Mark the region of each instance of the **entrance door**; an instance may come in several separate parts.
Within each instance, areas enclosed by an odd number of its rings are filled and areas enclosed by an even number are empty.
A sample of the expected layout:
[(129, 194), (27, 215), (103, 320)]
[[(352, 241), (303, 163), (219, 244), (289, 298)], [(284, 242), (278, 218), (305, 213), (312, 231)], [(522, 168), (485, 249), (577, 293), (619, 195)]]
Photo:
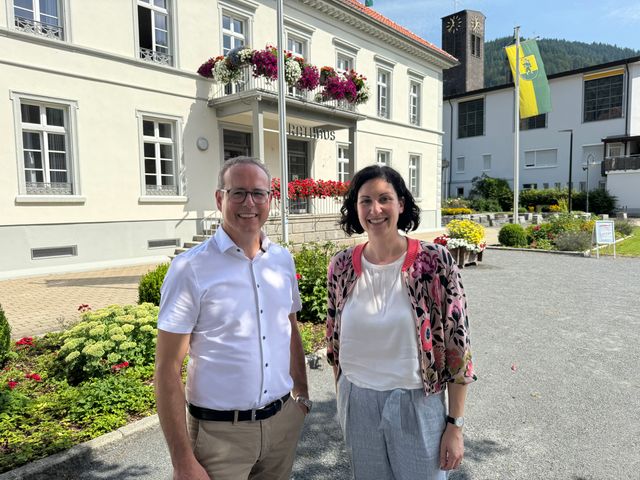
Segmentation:
[(223, 139), (224, 159), (225, 161), (231, 158), (239, 156), (251, 156), (251, 133), (230, 130), (224, 129), (223, 134)]
[[(296, 140), (287, 140), (289, 181), (305, 179), (309, 177), (308, 146), (308, 142)], [(296, 199), (290, 201), (290, 209), (291, 213), (309, 213), (309, 199)]]

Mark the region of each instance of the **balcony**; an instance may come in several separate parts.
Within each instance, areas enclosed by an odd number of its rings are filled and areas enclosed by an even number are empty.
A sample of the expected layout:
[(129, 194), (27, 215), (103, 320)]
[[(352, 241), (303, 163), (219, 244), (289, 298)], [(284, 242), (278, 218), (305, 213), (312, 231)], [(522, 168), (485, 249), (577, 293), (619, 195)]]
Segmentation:
[(26, 193), (29, 195), (73, 195), (73, 186), (71, 183), (53, 182), (26, 182)]
[[(236, 99), (242, 99), (246, 97), (265, 96), (277, 99), (278, 91), (278, 80), (271, 81), (262, 76), (254, 77), (250, 66), (243, 66), (241, 70), (241, 75), (238, 81), (227, 85), (213, 84), (212, 92), (209, 98), (209, 106), (215, 106)], [(327, 98), (323, 93), (324, 87), (319, 86), (314, 90), (302, 90), (292, 87), (288, 87), (285, 93), (287, 100), (297, 101), (307, 106), (318, 107), (346, 113), (357, 114), (357, 108), (355, 104), (344, 99), (339, 100)]]
[(57, 40), (63, 40), (63, 28), (59, 26), (40, 22), (22, 17), (16, 16), (15, 19), (15, 28), (26, 33)]
[(172, 55), (162, 52), (145, 48), (140, 48), (140, 58), (144, 61), (161, 65), (172, 66), (173, 62)]
[(640, 170), (640, 155), (629, 155), (631, 156), (618, 157), (606, 158), (603, 163), (603, 173), (607, 173), (611, 171), (632, 170)]

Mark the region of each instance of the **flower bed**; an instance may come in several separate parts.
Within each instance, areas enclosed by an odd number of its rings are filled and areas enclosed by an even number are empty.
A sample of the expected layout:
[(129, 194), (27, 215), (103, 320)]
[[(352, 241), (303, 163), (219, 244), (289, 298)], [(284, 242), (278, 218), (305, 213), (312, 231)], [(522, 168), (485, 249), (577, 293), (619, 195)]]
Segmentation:
[(486, 248), (486, 242), (484, 238), (484, 226), (470, 220), (453, 220), (447, 224), (448, 234), (442, 235), (434, 239), (434, 243), (446, 246), (459, 266), (463, 267), (468, 264), (482, 261), (482, 253)]
[[(349, 182), (345, 182), (329, 180), (315, 180), (311, 178), (299, 179), (288, 182), (288, 193), (287, 198), (292, 199), (319, 198), (342, 198), (346, 193), (349, 186)], [(279, 177), (273, 177), (271, 184), (271, 188), (274, 198), (281, 199), (281, 186)]]
[[(285, 51), (285, 81), (289, 87), (294, 87), (302, 91), (311, 91), (316, 89), (319, 85), (323, 87), (316, 100), (320, 101), (333, 100), (345, 101), (352, 104), (363, 104), (369, 99), (369, 88), (366, 82), (366, 77), (352, 70), (348, 72), (338, 72), (331, 67), (323, 67), (319, 70), (300, 56), (294, 55), (290, 51)], [(198, 68), (197, 73), (206, 78), (211, 78), (217, 83), (225, 85), (239, 81), (242, 75), (242, 69), (250, 66), (254, 77), (262, 77), (270, 81), (275, 81), (278, 77), (278, 70), (277, 49), (271, 45), (267, 45), (263, 50), (253, 50), (247, 47), (240, 47), (232, 50), (225, 56), (218, 56), (210, 58)]]

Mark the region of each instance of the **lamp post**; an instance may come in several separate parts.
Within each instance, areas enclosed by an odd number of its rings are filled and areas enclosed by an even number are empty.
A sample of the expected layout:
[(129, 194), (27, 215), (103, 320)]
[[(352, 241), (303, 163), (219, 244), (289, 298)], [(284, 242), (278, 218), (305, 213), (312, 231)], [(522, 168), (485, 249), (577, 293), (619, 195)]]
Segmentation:
[(586, 162), (586, 166), (582, 167), (583, 171), (586, 170), (586, 213), (589, 213), (589, 174), (590, 166), (592, 165), (596, 165), (599, 163), (597, 162), (591, 162), (591, 156), (590, 154), (587, 158)]
[(569, 162), (569, 170), (568, 175), (569, 173), (568, 190), (568, 211), (572, 213), (572, 163), (573, 141), (573, 129), (563, 129), (558, 132), (570, 132), (570, 139)]

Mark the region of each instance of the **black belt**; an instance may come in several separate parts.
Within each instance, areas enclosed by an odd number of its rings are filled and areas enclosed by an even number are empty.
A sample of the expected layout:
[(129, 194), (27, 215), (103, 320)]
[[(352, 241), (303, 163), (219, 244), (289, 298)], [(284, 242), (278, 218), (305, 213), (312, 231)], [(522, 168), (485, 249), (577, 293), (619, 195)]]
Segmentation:
[(279, 412), (284, 404), (290, 398), (290, 392), (282, 397), (267, 405), (259, 409), (241, 411), (237, 410), (231, 411), (222, 411), (209, 409), (201, 407), (188, 403), (188, 410), (191, 415), (198, 420), (211, 421), (228, 421), (232, 422), (243, 421), (254, 421), (267, 419)]

